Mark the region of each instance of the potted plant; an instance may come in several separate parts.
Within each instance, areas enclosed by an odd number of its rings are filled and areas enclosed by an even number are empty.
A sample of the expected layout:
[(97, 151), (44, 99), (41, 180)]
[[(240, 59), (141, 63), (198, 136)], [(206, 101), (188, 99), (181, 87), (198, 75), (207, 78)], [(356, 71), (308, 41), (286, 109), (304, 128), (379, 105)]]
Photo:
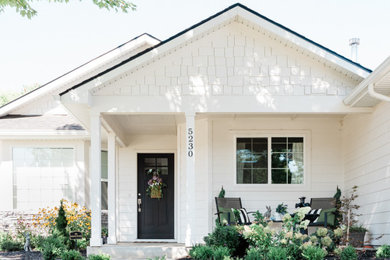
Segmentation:
[(102, 244), (107, 244), (108, 230), (106, 227), (104, 227), (101, 229), (102, 239)]
[(343, 215), (343, 223), (346, 228), (346, 235), (345, 240), (347, 245), (351, 244), (352, 246), (357, 247), (363, 247), (364, 241), (364, 237), (367, 229), (360, 225), (358, 223), (357, 217), (361, 215), (356, 212), (360, 207), (359, 205), (355, 204), (354, 200), (358, 197), (357, 192), (358, 186), (353, 186), (351, 192), (349, 196), (344, 196), (341, 201), (340, 211)]
[(276, 220), (281, 220), (283, 217), (287, 212), (287, 208), (288, 206), (286, 204), (280, 203), (277, 207), (275, 211), (277, 212), (275, 213), (278, 213), (276, 217), (278, 219)]

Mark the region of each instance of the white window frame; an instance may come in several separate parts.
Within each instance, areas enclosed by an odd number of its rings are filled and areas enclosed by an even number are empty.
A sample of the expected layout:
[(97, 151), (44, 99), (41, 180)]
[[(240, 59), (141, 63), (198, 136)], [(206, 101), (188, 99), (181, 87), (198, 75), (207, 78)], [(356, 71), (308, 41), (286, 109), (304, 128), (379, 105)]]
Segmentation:
[(35, 143), (28, 143), (24, 144), (18, 144), (10, 145), (9, 148), (10, 157), (12, 161), (12, 209), (15, 210), (24, 210), (17, 207), (15, 207), (15, 199), (17, 200), (17, 196), (16, 199), (14, 195), (15, 184), (16, 180), (15, 181), (14, 153), (13, 153), (15, 148), (18, 149), (22, 148), (37, 149), (72, 149), (73, 151), (73, 156), (72, 160), (73, 162), (73, 166), (71, 167), (75, 168), (77, 163), (77, 146), (75, 145), (68, 145), (60, 143), (47, 144)]
[[(311, 131), (307, 130), (258, 130), (254, 131), (242, 130), (243, 131), (237, 130), (233, 132), (233, 142), (234, 170), (233, 179), (234, 187), (239, 188), (243, 188), (248, 191), (273, 191), (277, 190), (284, 191), (306, 191), (310, 190), (311, 184)], [(304, 170), (303, 183), (301, 184), (271, 184), (272, 173), (271, 152), (271, 137), (302, 137), (303, 139), (304, 152), (303, 157)], [(253, 183), (249, 183), (243, 184), (237, 183), (237, 138), (268, 138), (268, 183), (264, 184)]]

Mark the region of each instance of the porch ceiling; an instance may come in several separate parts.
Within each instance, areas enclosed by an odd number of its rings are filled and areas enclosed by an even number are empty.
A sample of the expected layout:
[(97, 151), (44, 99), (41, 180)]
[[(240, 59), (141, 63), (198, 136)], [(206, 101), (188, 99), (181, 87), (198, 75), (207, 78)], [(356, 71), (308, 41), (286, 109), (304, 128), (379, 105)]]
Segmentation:
[(180, 116), (176, 115), (125, 115), (106, 115), (111, 119), (122, 129), (122, 131), (128, 135), (152, 135), (161, 134), (172, 135), (176, 135), (177, 129), (177, 123), (181, 120)]

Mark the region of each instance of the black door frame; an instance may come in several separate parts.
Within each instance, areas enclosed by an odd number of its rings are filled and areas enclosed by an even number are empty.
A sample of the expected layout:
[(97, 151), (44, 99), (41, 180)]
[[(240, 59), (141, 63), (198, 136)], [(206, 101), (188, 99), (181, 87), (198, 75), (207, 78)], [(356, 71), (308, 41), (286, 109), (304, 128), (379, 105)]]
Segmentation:
[(176, 175), (176, 152), (174, 151), (165, 151), (161, 152), (137, 152), (137, 168), (136, 166), (137, 172), (137, 198), (138, 200), (139, 186), (139, 163), (142, 155), (143, 156), (152, 156), (150, 157), (157, 156), (155, 157), (164, 156), (168, 156), (172, 157), (172, 169), (173, 187), (172, 191), (173, 195), (172, 202), (173, 213), (172, 215), (173, 219), (172, 230), (173, 234), (172, 238), (140, 238), (139, 230), (140, 228), (140, 224), (139, 219), (140, 215), (138, 212), (138, 202), (137, 205), (137, 240), (152, 240), (163, 241), (167, 240), (171, 241), (172, 240), (176, 240), (177, 233), (176, 232), (177, 217), (176, 210)]

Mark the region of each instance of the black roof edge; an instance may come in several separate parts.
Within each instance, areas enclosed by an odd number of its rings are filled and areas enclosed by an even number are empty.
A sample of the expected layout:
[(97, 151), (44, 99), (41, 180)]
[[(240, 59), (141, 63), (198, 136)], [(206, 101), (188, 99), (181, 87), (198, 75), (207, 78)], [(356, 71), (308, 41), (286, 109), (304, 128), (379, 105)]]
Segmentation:
[(162, 41), (159, 39), (147, 33), (143, 33), (129, 40), (122, 44), (121, 44), (114, 48), (109, 50), (98, 56), (82, 64), (71, 70), (40, 86), (22, 95), (7, 103), (2, 106), (0, 106), (0, 109), (24, 97), (42, 88), (59, 79), (71, 73), (88, 64), (111, 52), (112, 52), (129, 43), (145, 35), (154, 39), (160, 42)]
[(370, 73), (373, 71), (369, 69), (329, 49), (320, 44), (317, 43), (294, 31), (266, 17), (255, 11), (240, 3), (236, 3), (223, 10), (211, 16), (172, 36), (167, 39), (162, 41), (158, 44), (147, 49), (127, 59), (88, 79), (68, 89), (60, 94), (60, 96), (64, 95), (70, 91), (79, 87), (119, 67), (141, 56), (146, 53), (163, 45), (184, 34), (189, 31), (209, 21), (230, 10), (236, 7), (240, 7), (253, 14), (281, 28), (313, 44), (318, 47), (323, 49), (328, 52)]

